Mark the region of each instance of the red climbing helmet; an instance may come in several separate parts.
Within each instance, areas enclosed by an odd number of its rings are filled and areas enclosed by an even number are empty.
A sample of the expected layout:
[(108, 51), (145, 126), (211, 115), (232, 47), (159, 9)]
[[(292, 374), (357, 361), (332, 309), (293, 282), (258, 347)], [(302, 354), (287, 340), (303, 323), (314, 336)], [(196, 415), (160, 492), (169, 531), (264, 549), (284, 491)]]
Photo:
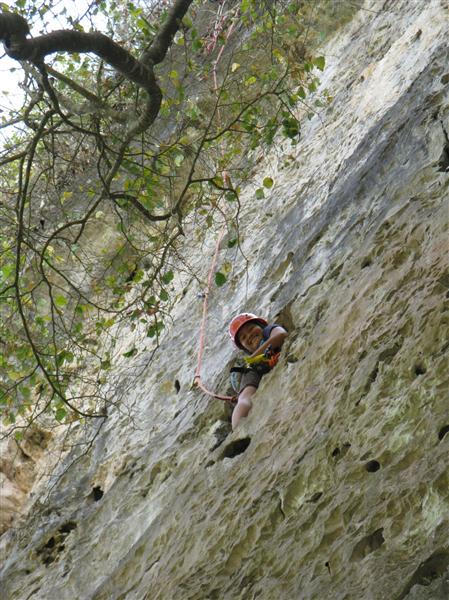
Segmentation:
[(269, 324), (265, 319), (251, 313), (241, 313), (232, 319), (229, 325), (229, 334), (232, 340), (236, 346), (240, 349), (244, 349), (241, 345), (238, 340), (238, 333), (243, 325), (249, 322), (256, 322), (264, 327)]

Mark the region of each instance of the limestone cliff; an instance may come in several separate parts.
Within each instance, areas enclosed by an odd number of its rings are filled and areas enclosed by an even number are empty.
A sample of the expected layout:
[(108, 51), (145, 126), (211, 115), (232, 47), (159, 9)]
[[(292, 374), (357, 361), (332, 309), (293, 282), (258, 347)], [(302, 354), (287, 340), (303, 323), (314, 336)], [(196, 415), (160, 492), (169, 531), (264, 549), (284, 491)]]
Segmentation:
[[(279, 365), (262, 381), (252, 412), (241, 427), (226, 437), (230, 408), (191, 389), (196, 357), (202, 286), (184, 276), (177, 282), (179, 297), (159, 352), (152, 361), (143, 349), (126, 377), (110, 382), (111, 397), (123, 403), (100, 427), (90, 446), (73, 447), (51, 480), (35, 485), (28, 512), (19, 527), (3, 535), (2, 597), (8, 600), (357, 600), (440, 600), (449, 598), (449, 415), (448, 408), (449, 300), (449, 6), (445, 0), (371, 0), (325, 48), (327, 64), (322, 83), (335, 96), (329, 108), (305, 123), (299, 145), (276, 149), (254, 177), (255, 188), (267, 173), (276, 181), (264, 202), (255, 200), (251, 188), (245, 192), (241, 223), (243, 256), (224, 244), (218, 260), (234, 265), (228, 284), (211, 294), (203, 378), (212, 387), (225, 391), (232, 349), (225, 335), (229, 317), (243, 309), (275, 318), (291, 331)], [(212, 234), (206, 248), (192, 250), (191, 269), (205, 277), (215, 242)], [(88, 426), (78, 431), (78, 440), (93, 438)]]

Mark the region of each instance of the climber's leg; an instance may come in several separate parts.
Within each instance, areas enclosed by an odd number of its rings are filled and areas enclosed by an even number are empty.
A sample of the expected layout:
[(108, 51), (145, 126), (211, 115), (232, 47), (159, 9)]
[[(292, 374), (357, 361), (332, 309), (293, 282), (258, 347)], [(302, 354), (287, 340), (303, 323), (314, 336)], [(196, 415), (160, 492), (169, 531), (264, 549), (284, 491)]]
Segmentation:
[(232, 416), (232, 427), (234, 430), (240, 421), (240, 419), (246, 417), (250, 411), (252, 407), (252, 403), (251, 399), (257, 390), (257, 387), (248, 385), (241, 391), (238, 397), (238, 402), (233, 411)]

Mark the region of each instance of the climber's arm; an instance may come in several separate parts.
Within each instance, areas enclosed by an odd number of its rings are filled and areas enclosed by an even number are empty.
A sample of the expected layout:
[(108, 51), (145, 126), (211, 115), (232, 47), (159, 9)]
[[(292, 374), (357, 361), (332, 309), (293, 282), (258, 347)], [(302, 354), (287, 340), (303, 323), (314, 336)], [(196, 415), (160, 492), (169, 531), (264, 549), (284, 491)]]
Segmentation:
[(285, 340), (289, 333), (282, 327), (278, 326), (273, 328), (268, 339), (262, 344), (258, 347), (256, 351), (251, 354), (251, 357), (257, 356), (264, 353), (265, 350), (270, 346), (273, 348), (281, 348)]

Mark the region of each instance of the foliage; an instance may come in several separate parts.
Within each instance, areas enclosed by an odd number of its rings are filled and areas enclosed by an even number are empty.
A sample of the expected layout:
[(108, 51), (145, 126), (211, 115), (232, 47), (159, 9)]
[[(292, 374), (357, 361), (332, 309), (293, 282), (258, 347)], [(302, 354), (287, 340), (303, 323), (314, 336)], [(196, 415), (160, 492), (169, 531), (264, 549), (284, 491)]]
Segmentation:
[[(108, 402), (101, 387), (115, 362), (135, 356), (138, 348), (123, 349), (118, 342), (120, 327), (143, 324), (150, 342), (157, 346), (172, 299), (172, 288), (176, 273), (175, 264), (184, 235), (200, 235), (225, 218), (238, 229), (239, 194), (258, 155), (283, 138), (295, 144), (301, 135), (301, 118), (327, 102), (326, 94), (316, 95), (325, 58), (311, 52), (313, 35), (309, 22), (316, 8), (315, 0), (211, 2), (199, 0), (190, 3), (155, 72), (162, 99), (152, 122), (147, 113), (155, 88), (144, 88), (134, 81), (133, 68), (118, 69), (93, 53), (59, 52), (41, 61), (25, 60), (24, 105), (3, 124), (21, 124), (1, 153), (0, 256), (0, 405), (5, 423), (13, 423), (19, 414), (30, 421), (43, 412), (52, 412), (57, 421), (104, 415)], [(101, 1), (90, 5), (84, 19), (102, 15), (105, 32), (133, 57), (143, 56), (153, 48), (170, 17), (168, 3)], [(44, 19), (51, 5), (20, 0), (15, 5), (31, 26)], [(65, 14), (71, 31), (83, 32), (83, 20)], [(256, 191), (257, 199), (275, 184), (268, 175)], [(226, 284), (226, 274), (218, 271), (215, 278), (217, 286)], [(237, 236), (228, 243), (230, 248), (238, 243)]]

